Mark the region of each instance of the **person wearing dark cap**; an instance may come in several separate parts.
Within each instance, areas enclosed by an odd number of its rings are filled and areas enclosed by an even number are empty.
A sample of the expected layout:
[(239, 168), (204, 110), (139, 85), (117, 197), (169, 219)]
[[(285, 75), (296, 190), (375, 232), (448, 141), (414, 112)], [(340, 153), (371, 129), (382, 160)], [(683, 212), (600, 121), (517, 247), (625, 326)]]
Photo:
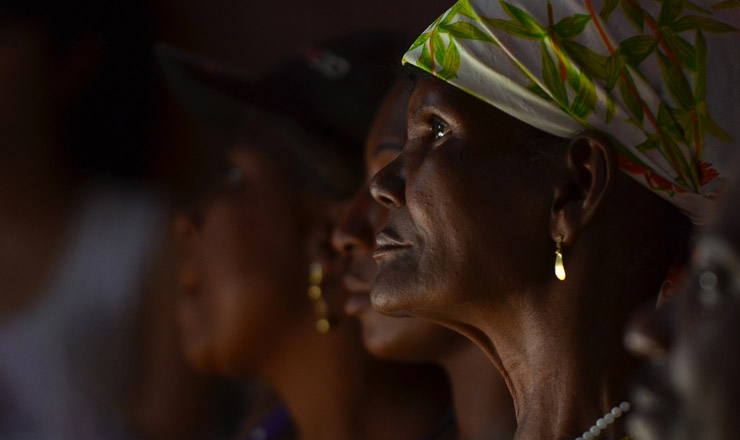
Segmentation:
[(378, 34), (339, 38), (309, 50), (265, 78), (247, 82), (218, 67), (195, 62), (168, 48), (160, 51), (163, 67), (175, 92), (206, 126), (221, 128), (227, 140), (221, 149), (211, 145), (210, 159), (219, 162), (209, 190), (176, 219), (175, 226), (187, 250), (181, 273), (183, 291), (179, 311), (183, 347), (192, 364), (200, 370), (232, 377), (263, 379), (272, 386), (285, 404), (252, 429), (246, 438), (361, 439), (399, 439), (440, 438), (436, 432), (448, 411), (449, 395), (443, 375), (434, 367), (395, 364), (376, 360), (363, 349), (358, 323), (341, 315), (344, 290), (341, 283), (343, 268), (331, 250), (330, 235), (343, 199), (352, 193), (361, 180), (361, 153), (365, 132), (386, 88), (392, 86), (394, 54), (405, 45)]

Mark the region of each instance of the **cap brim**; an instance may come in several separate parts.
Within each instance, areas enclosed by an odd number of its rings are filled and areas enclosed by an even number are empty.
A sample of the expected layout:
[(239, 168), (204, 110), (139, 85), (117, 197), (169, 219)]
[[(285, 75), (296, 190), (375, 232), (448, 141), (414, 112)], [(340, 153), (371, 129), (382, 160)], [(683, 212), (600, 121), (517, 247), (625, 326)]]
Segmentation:
[(164, 43), (157, 43), (155, 47), (155, 55), (166, 82), (178, 103), (197, 120), (203, 123), (228, 132), (236, 130), (250, 109), (250, 102), (254, 92), (255, 78), (245, 72), (213, 61), (180, 48)]

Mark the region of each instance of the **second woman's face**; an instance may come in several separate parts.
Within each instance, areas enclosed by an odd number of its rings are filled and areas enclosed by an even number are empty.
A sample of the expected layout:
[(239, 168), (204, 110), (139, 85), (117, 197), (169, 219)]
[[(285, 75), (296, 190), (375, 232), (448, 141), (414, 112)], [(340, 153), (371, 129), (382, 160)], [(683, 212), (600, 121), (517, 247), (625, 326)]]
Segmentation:
[[(345, 311), (348, 315), (358, 317), (362, 325), (363, 342), (370, 352), (377, 356), (394, 360), (428, 362), (436, 360), (441, 350), (453, 343), (453, 339), (461, 337), (448, 330), (425, 320), (411, 318), (403, 319), (384, 316), (371, 308), (369, 293), (377, 271), (377, 265), (372, 256), (375, 245), (375, 235), (385, 226), (388, 210), (373, 200), (366, 183), (345, 206), (333, 235), (333, 243), (336, 250), (350, 259), (350, 267), (344, 278), (344, 284), (350, 294), (345, 304)], [(406, 140), (406, 112), (408, 101), (408, 91), (400, 81), (385, 99), (371, 128), (366, 145), (366, 173), (369, 179), (398, 156)]]
[(272, 157), (256, 148), (235, 148), (229, 153), (227, 170), (216, 187), (186, 215), (178, 216), (175, 227), (184, 241), (186, 256), (181, 273), (181, 282), (184, 292), (179, 303), (178, 312), (183, 346), (187, 356), (193, 365), (203, 370), (238, 376), (250, 372), (263, 356), (269, 356), (275, 340), (290, 324), (298, 309), (308, 307), (308, 302), (300, 293), (306, 289), (306, 264), (301, 252), (302, 226), (296, 202), (283, 179), (284, 173)]
[(408, 139), (400, 156), (376, 175), (371, 186), (373, 196), (391, 211), (387, 224), (377, 237), (377, 248), (374, 255), (380, 269), (371, 294), (373, 306), (383, 312), (438, 317), (462, 303), (503, 299), (506, 292), (516, 293), (531, 279), (550, 274), (553, 245), (549, 235), (550, 194), (546, 192), (547, 164), (543, 161), (537, 161), (525, 154), (515, 129), (520, 123), (491, 106), (436, 78), (424, 78), (415, 85), (408, 108)]
[(648, 358), (645, 375), (632, 396), (636, 410), (630, 419), (632, 431), (643, 440), (680, 440), (699, 439), (728, 440), (738, 438), (736, 421), (740, 405), (740, 380), (737, 375), (740, 370), (740, 246), (740, 211), (736, 208), (740, 202), (740, 186), (734, 186), (725, 195), (717, 218), (702, 234), (695, 247), (689, 274), (676, 296), (656, 311), (637, 319), (628, 331), (626, 339), (628, 347)]

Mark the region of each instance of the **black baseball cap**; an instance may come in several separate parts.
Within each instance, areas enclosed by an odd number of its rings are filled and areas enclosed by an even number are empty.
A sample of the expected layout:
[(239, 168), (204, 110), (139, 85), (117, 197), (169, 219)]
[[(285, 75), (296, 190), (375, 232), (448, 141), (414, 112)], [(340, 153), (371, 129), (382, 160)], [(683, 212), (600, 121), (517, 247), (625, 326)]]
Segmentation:
[(290, 118), (306, 130), (338, 148), (360, 148), (381, 100), (396, 78), (401, 55), (408, 45), (408, 40), (399, 36), (380, 33), (362, 33), (333, 38), (321, 43), (307, 46), (266, 75), (257, 77), (248, 72), (208, 60), (201, 56), (161, 43), (156, 48), (157, 58), (168, 82), (180, 104), (199, 121), (230, 133), (235, 132), (253, 110), (272, 112)]

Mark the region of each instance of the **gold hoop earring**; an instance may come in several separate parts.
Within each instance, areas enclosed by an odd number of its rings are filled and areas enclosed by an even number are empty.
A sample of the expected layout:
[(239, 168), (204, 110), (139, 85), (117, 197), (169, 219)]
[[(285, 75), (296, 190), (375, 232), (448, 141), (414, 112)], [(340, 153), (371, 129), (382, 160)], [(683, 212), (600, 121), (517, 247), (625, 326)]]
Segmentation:
[(566, 274), (563, 261), (562, 248), (563, 235), (561, 233), (556, 241), (555, 261), (554, 268), (555, 277), (562, 281), (566, 279)]
[(323, 296), (321, 285), (323, 278), (323, 268), (321, 263), (312, 263), (310, 266), (308, 296), (313, 304), (314, 312), (317, 318), (315, 325), (316, 331), (322, 334), (326, 334), (331, 329), (331, 325), (328, 319), (328, 306)]

